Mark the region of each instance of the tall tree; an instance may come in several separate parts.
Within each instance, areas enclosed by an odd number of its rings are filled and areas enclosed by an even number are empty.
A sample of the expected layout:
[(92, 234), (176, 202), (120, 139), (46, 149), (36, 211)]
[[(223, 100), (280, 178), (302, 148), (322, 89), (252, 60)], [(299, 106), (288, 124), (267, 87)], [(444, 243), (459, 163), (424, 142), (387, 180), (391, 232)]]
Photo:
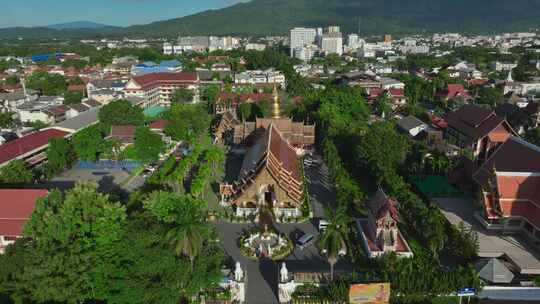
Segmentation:
[(165, 192), (153, 192), (144, 203), (145, 207), (162, 221), (171, 225), (170, 229), (164, 237), (173, 247), (174, 252), (179, 256), (183, 255), (189, 258), (192, 269), (196, 259), (202, 251), (203, 243), (210, 235), (210, 230), (208, 225), (204, 222), (205, 218), (204, 207), (207, 204), (203, 201), (195, 199), (189, 196)]
[(72, 140), (73, 149), (75, 153), (79, 159), (84, 160), (95, 161), (98, 157), (104, 140), (103, 139), (100, 128), (97, 124), (84, 129), (80, 131), (73, 135)]
[(144, 116), (142, 108), (132, 105), (129, 101), (125, 100), (118, 100), (110, 103), (104, 106), (100, 111), (98, 115), (100, 121), (104, 126), (107, 131), (112, 125), (134, 125), (139, 126), (144, 123)]
[(169, 123), (164, 132), (176, 140), (182, 140), (193, 141), (199, 138), (200, 136), (209, 132), (211, 120), (210, 116), (204, 106), (197, 104), (198, 105), (188, 104), (178, 104), (173, 104), (169, 112), (167, 113), (166, 118), (168, 119)]
[[(22, 239), (16, 242), (23, 245), (8, 254), (7, 261), (20, 258), (18, 265), (23, 266), (9, 270), (13, 273), (0, 272), (0, 285), (8, 291), (16, 301), (54, 302), (73, 303), (81, 303), (92, 300), (104, 300), (119, 287), (111, 283), (116, 279), (121, 278), (125, 270), (120, 262), (122, 256), (118, 254), (121, 245), (122, 233), (126, 218), (125, 209), (119, 204), (110, 201), (107, 196), (98, 192), (96, 184), (80, 183), (63, 195), (60, 191), (54, 190), (46, 197), (37, 201), (34, 212), (25, 227), (24, 234), (28, 239)], [(6, 278), (12, 282), (5, 282)]]
[(34, 178), (32, 171), (27, 168), (22, 160), (14, 160), (9, 163), (5, 166), (0, 169), (0, 183), (13, 184), (20, 184), (31, 183)]
[(179, 88), (173, 92), (172, 99), (173, 102), (178, 103), (189, 103), (193, 102), (194, 94), (192, 90), (185, 88)]
[(153, 132), (147, 127), (140, 127), (136, 129), (135, 136), (135, 144), (134, 144), (137, 155), (141, 160), (148, 161), (153, 161), (158, 159), (161, 152), (163, 152), (165, 145), (160, 135)]
[(49, 146), (47, 149), (47, 156), (46, 173), (49, 177), (53, 175), (58, 173), (67, 168), (72, 164), (75, 159), (75, 155), (72, 147), (70, 143), (67, 139), (63, 138), (54, 138), (49, 141)]
[(334, 267), (338, 260), (341, 251), (346, 248), (347, 241), (348, 225), (350, 223), (350, 219), (345, 210), (342, 208), (335, 211), (326, 210), (326, 217), (329, 224), (324, 232), (322, 233), (319, 245), (325, 254), (330, 265), (331, 275), (331, 280), (333, 280), (334, 272)]

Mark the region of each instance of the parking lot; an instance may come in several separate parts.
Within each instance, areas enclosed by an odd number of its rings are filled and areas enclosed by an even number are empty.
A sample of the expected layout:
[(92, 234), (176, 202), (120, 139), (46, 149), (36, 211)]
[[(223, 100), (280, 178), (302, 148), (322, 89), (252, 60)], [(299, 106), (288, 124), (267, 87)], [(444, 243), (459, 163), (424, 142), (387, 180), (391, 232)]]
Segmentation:
[(76, 164), (70, 169), (66, 170), (62, 173), (54, 178), (48, 183), (51, 188), (58, 188), (62, 190), (70, 189), (75, 183), (80, 181), (93, 182), (97, 183), (100, 191), (108, 193), (115, 193), (130, 192), (143, 185), (144, 183), (144, 178), (140, 176), (132, 176), (136, 166), (133, 164), (123, 167), (119, 165), (96, 164), (94, 167), (85, 162), (81, 164)]

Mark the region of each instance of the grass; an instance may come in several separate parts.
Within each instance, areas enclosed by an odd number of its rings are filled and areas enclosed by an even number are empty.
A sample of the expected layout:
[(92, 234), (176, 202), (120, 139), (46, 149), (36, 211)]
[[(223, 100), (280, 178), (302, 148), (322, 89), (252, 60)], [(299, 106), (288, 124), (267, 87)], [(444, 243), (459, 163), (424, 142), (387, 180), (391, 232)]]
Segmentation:
[(465, 195), (460, 191), (450, 184), (444, 176), (429, 175), (431, 176), (421, 177), (417, 176), (415, 177), (411, 177), (411, 181), (419, 191), (423, 193), (426, 197), (431, 198), (441, 197), (456, 198), (463, 198)]

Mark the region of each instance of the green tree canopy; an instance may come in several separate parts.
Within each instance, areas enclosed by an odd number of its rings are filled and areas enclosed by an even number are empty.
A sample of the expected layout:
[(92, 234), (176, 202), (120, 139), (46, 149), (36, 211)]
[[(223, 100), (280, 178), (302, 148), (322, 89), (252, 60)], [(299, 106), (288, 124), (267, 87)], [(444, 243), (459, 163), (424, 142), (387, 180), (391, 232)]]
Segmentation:
[(31, 183), (34, 178), (32, 171), (27, 168), (22, 160), (15, 160), (10, 162), (5, 166), (0, 169), (0, 183), (11, 184), (20, 184)]
[(46, 166), (45, 173), (49, 177), (62, 171), (69, 167), (75, 159), (75, 154), (72, 147), (70, 143), (67, 139), (63, 138), (54, 138), (49, 141), (49, 146), (47, 149), (47, 156), (48, 160)]
[[(114, 280), (122, 277), (125, 265), (121, 265), (119, 251), (123, 228), (126, 220), (125, 209), (120, 204), (111, 202), (107, 196), (97, 191), (97, 185), (80, 183), (63, 195), (60, 191), (54, 190), (46, 197), (37, 201), (34, 212), (25, 227), (24, 235), (33, 241), (18, 241), (24, 247), (15, 247), (3, 259), (9, 260), (16, 259), (18, 267), (11, 273), (0, 272), (0, 284), (17, 300), (31, 300), (37, 302), (46, 302), (51, 301), (67, 303), (79, 303), (95, 299), (104, 300), (119, 287), (111, 284)], [(10, 285), (5, 279), (11, 280)]]
[(93, 125), (82, 130), (73, 135), (71, 142), (75, 153), (78, 159), (85, 160), (93, 161), (97, 160), (98, 156), (102, 149), (103, 143), (103, 137), (99, 125)]
[(194, 94), (192, 90), (185, 88), (178, 88), (178, 89), (174, 91), (172, 98), (172, 102), (181, 103), (189, 103), (193, 101)]
[(168, 119), (169, 123), (164, 132), (176, 140), (185, 140), (192, 141), (209, 132), (210, 122), (211, 124), (211, 118), (204, 106), (199, 104), (194, 105), (192, 104), (173, 104), (169, 112), (167, 113), (166, 118)]
[(142, 108), (132, 105), (129, 101), (125, 100), (118, 100), (110, 103), (104, 106), (100, 111), (98, 115), (100, 121), (107, 130), (113, 125), (134, 125), (139, 126), (144, 123), (144, 116)]
[(146, 161), (153, 161), (158, 159), (160, 153), (164, 151), (165, 146), (161, 136), (153, 132), (147, 127), (137, 127), (135, 134), (135, 140), (134, 147), (135, 145), (135, 150), (139, 159)]
[(65, 77), (59, 74), (51, 74), (47, 72), (41, 71), (36, 71), (26, 79), (26, 83), (27, 87), (39, 91), (43, 94), (52, 96), (61, 95), (66, 91), (67, 87), (67, 83)]

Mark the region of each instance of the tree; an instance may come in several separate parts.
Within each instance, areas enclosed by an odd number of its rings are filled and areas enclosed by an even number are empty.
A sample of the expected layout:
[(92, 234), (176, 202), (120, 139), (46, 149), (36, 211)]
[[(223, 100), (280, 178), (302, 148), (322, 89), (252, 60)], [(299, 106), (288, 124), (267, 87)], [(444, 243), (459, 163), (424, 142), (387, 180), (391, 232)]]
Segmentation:
[(144, 116), (142, 108), (132, 105), (129, 101), (125, 100), (118, 100), (110, 103), (104, 106), (100, 111), (98, 115), (100, 121), (107, 130), (113, 125), (134, 125), (139, 126), (144, 123)]
[(348, 225), (351, 221), (344, 209), (339, 209), (335, 211), (326, 210), (327, 220), (329, 223), (322, 235), (320, 240), (319, 245), (323, 252), (325, 254), (330, 265), (331, 272), (331, 276), (330, 280), (333, 281), (334, 267), (339, 257), (341, 251), (346, 248), (347, 238), (347, 229)]
[(10, 112), (0, 112), (0, 128), (11, 128), (15, 124), (15, 120), (13, 117), (14, 113)]
[(504, 96), (502, 90), (498, 88), (492, 88), (483, 86), (479, 88), (478, 89), (478, 95), (476, 99), (476, 103), (488, 105), (494, 107), (504, 101)]
[(99, 125), (93, 125), (82, 130), (74, 134), (71, 141), (74, 151), (78, 159), (84, 160), (93, 161), (97, 160), (99, 154), (102, 150), (103, 139)]
[(210, 232), (208, 226), (203, 222), (205, 217), (203, 208), (207, 204), (203, 201), (197, 200), (188, 196), (165, 192), (153, 192), (144, 203), (145, 207), (160, 219), (167, 223), (174, 225), (167, 233), (165, 238), (173, 247), (175, 254), (179, 256), (183, 255), (189, 258), (192, 270), (195, 260), (201, 252), (204, 240), (208, 238)]
[(382, 116), (384, 115), (385, 117), (391, 114), (392, 110), (390, 104), (390, 99), (386, 93), (382, 93), (379, 97), (376, 98), (374, 105), (375, 113), (378, 115)]
[(80, 92), (66, 92), (64, 95), (64, 100), (63, 104), (66, 105), (81, 103), (81, 102), (83, 98), (83, 94)]
[(36, 71), (29, 76), (26, 81), (26, 86), (29, 88), (40, 91), (44, 95), (61, 95), (65, 92), (67, 88), (67, 84), (66, 80), (63, 75), (57, 74), (49, 74), (48, 72), (40, 71)]
[(185, 88), (180, 88), (176, 90), (175, 90), (172, 97), (172, 102), (179, 103), (189, 103), (193, 102), (194, 94), (192, 90)]
[(173, 104), (169, 112), (167, 113), (166, 118), (168, 119), (169, 123), (164, 132), (175, 140), (182, 140), (193, 141), (199, 138), (200, 136), (209, 132), (211, 120), (210, 116), (204, 106), (197, 104), (184, 104), (181, 103), (177, 104)]
[(218, 94), (219, 96), (220, 89), (218, 85), (210, 85), (206, 87), (205, 87), (202, 94), (204, 100), (212, 104), (216, 101)]
[(253, 108), (251, 103), (241, 103), (238, 108), (239, 113), (242, 120), (248, 120), (251, 118), (252, 114), (252, 108)]
[(27, 168), (22, 160), (15, 160), (10, 162), (5, 166), (0, 169), (0, 183), (13, 184), (22, 184), (31, 183), (34, 179), (32, 172)]
[(153, 161), (158, 159), (160, 153), (165, 149), (165, 145), (160, 135), (153, 132), (147, 127), (137, 127), (135, 134), (135, 140), (134, 147), (135, 145), (135, 150), (139, 159), (146, 161)]
[[(0, 283), (16, 301), (48, 302), (81, 303), (93, 300), (104, 300), (118, 288), (113, 282), (121, 278), (125, 270), (120, 253), (122, 236), (126, 218), (125, 208), (118, 203), (111, 202), (107, 196), (98, 192), (96, 184), (80, 183), (63, 195), (59, 190), (54, 190), (46, 197), (38, 200), (33, 214), (26, 224), (24, 234), (26, 238), (17, 241), (21, 246), (16, 246), (2, 262), (19, 258), (17, 266), (9, 270), (14, 272), (0, 275)], [(6, 279), (11, 280), (7, 285)]]
[(372, 176), (376, 178), (377, 183), (381, 182), (396, 171), (399, 166), (403, 163), (408, 152), (410, 144), (407, 138), (396, 132), (394, 124), (387, 122), (373, 124), (362, 138), (357, 148), (359, 167), (368, 168)]
[(46, 153), (48, 161), (46, 165), (45, 170), (46, 175), (50, 177), (62, 171), (70, 166), (75, 159), (75, 155), (72, 147), (68, 140), (64, 138), (52, 138), (49, 142), (49, 146)]

